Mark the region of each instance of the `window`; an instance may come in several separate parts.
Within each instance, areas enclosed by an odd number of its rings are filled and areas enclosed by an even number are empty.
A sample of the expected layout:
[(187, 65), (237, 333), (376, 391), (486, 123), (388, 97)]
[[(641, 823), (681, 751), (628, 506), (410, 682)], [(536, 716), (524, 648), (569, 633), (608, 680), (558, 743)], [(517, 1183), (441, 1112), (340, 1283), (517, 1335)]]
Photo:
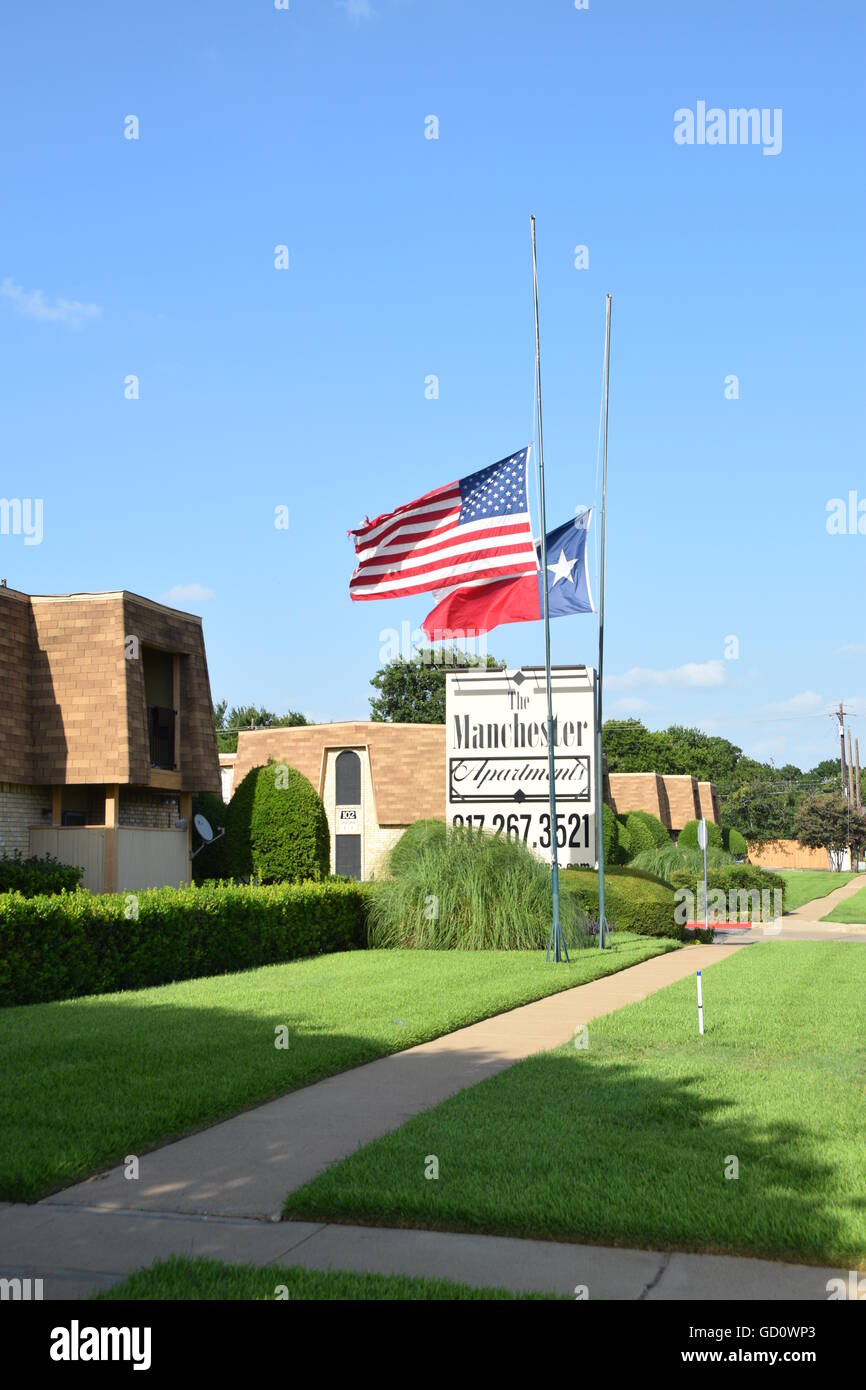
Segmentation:
[(337, 806), (359, 806), (361, 802), (361, 762), (358, 753), (348, 750), (340, 753), (336, 760), (336, 796), (335, 800)]

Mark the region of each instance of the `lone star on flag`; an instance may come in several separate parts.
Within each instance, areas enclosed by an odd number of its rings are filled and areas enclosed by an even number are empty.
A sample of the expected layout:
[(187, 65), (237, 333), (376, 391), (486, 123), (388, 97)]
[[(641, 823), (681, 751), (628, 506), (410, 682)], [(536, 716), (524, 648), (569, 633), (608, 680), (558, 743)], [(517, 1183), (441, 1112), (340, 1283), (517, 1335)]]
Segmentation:
[(560, 580), (571, 579), (573, 583), (572, 571), (577, 562), (576, 558), (568, 560), (563, 549), (561, 549), (559, 558), (554, 565), (548, 565), (547, 567), (555, 576), (551, 587), (554, 587)]

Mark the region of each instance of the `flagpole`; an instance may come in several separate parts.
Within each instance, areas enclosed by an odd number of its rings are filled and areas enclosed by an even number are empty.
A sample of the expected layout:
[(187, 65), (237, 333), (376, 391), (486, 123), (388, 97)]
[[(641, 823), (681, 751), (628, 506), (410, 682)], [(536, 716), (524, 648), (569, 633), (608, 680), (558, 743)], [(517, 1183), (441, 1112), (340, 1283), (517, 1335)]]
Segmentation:
[(599, 613), (599, 638), (596, 698), (596, 723), (597, 843), (599, 910), (599, 948), (604, 949), (608, 930), (605, 912), (603, 793), (602, 692), (603, 686), (606, 509), (610, 348), (612, 295), (606, 294), (606, 305), (604, 387), (603, 466)]
[(563, 957), (568, 961), (568, 953), (563, 939), (560, 916), (554, 744), (554, 723), (552, 697), (548, 592), (547, 573), (546, 516), (544, 473), (538, 288), (535, 216), (530, 217), (531, 228), (535, 321), (536, 361), (536, 386), (538, 421), (538, 455), (543, 611), (545, 643), (545, 663), (548, 727), (549, 788), (553, 918), (546, 958), (549, 962), (552, 952), (555, 963), (560, 963)]

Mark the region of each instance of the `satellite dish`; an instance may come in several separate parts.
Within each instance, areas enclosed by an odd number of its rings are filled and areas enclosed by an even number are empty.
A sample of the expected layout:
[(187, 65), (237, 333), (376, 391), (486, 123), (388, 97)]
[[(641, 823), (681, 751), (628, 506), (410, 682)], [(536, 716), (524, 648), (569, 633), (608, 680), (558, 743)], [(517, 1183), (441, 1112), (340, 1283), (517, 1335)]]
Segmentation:
[(195, 828), (201, 839), (207, 843), (211, 842), (214, 837), (213, 831), (210, 824), (206, 818), (200, 814), (195, 814), (194, 821)]

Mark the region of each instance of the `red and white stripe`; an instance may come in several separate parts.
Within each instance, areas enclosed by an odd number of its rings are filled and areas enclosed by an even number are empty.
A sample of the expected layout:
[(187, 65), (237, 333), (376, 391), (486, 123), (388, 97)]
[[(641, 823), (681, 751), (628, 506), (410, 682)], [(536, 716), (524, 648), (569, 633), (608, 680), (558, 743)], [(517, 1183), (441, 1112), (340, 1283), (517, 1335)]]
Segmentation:
[(516, 575), (535, 569), (536, 555), (529, 512), (525, 512), (458, 523), (462, 500), (458, 481), (431, 492), (350, 532), (359, 561), (350, 583), (350, 596), (355, 601), (393, 598)]

